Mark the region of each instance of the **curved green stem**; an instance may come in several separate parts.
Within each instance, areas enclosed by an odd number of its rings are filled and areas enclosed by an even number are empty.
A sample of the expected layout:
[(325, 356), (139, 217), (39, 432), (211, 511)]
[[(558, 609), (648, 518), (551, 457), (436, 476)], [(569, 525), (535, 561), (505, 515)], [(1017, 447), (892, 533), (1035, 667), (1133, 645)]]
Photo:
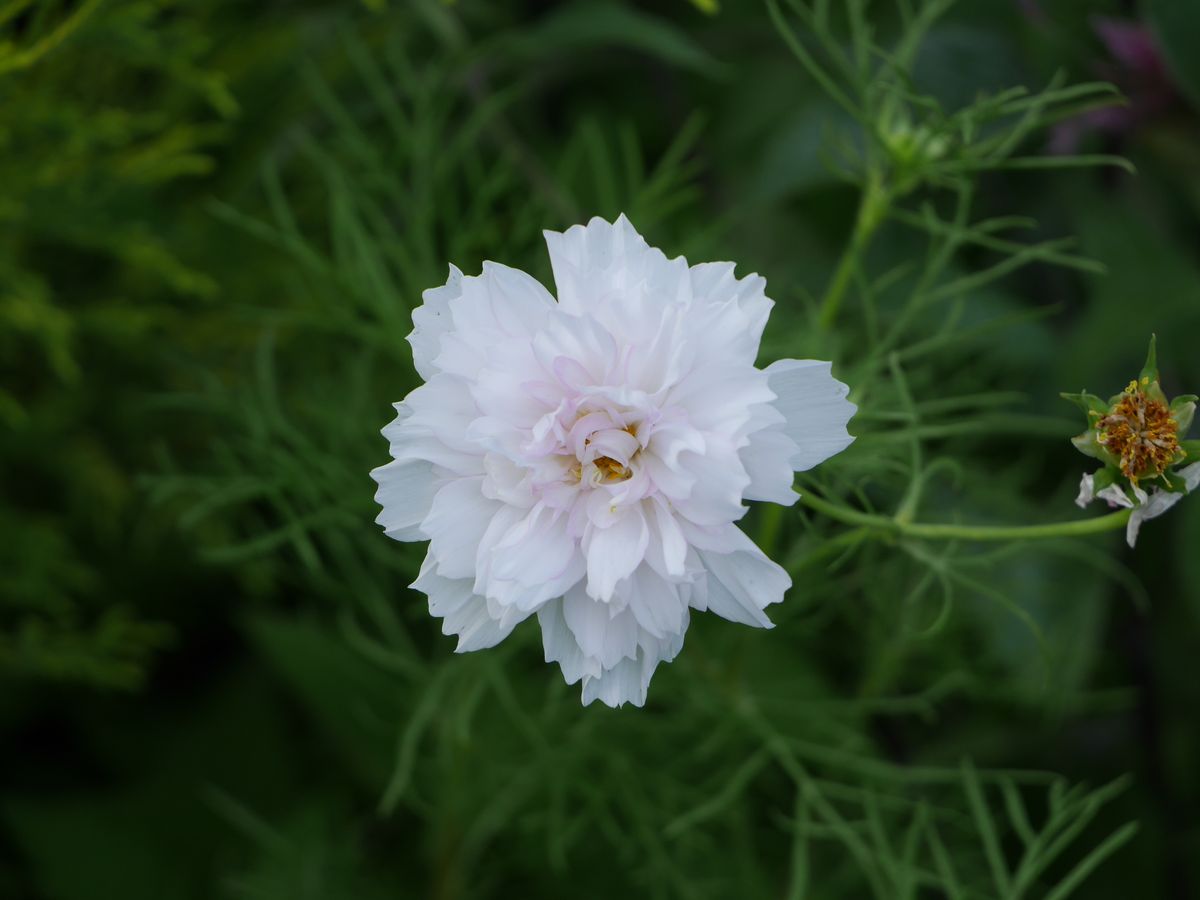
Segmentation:
[(829, 329), (833, 324), (861, 257), (875, 232), (885, 218), (891, 202), (891, 198), (878, 171), (874, 170), (868, 174), (860, 201), (852, 234), (822, 300), (819, 315), (819, 323), (823, 329)]
[(839, 521), (894, 535), (934, 540), (1005, 541), (1084, 536), (1124, 528), (1129, 518), (1131, 510), (1122, 510), (1091, 519), (1031, 525), (1002, 526), (918, 523), (901, 521), (888, 517), (845, 508), (808, 493), (800, 495), (800, 501), (812, 509)]

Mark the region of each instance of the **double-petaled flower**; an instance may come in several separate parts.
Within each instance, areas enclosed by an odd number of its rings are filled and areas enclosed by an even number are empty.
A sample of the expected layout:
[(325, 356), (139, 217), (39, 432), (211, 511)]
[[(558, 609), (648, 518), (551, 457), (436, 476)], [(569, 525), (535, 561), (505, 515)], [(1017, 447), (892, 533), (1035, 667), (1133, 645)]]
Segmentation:
[(764, 608), (783, 599), (791, 579), (736, 526), (751, 499), (794, 504), (793, 472), (811, 468), (852, 443), (845, 426), (855, 410), (827, 362), (788, 359), (759, 370), (754, 364), (771, 304), (760, 276), (735, 277), (733, 263), (688, 264), (649, 246), (623, 216), (611, 224), (600, 219), (546, 236), (558, 294), (557, 301), (536, 279), (500, 264), (485, 263), (481, 275), (467, 277), (453, 267), (446, 285), (426, 292), (409, 338), (417, 371), (426, 382), (396, 405), (398, 417), (384, 429), (394, 461), (373, 471), (384, 532), (401, 541), (429, 541), (428, 554), (414, 586), (428, 596), (430, 609), (465, 652), (495, 645), (532, 614), (540, 623), (546, 660), (558, 662), (568, 683), (582, 682), (583, 703), (642, 704), (655, 667), (679, 653), (692, 609), (754, 626), (771, 627)]

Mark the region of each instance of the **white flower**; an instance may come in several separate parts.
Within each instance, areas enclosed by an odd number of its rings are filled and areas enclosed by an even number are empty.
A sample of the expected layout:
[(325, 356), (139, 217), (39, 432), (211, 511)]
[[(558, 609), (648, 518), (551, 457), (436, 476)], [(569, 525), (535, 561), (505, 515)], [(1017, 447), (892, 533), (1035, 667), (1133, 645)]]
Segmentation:
[(1129, 548), (1135, 546), (1142, 522), (1158, 517), (1171, 508), (1188, 493), (1200, 486), (1200, 462), (1179, 469), (1175, 474), (1184, 480), (1185, 493), (1165, 491), (1153, 486), (1148, 492), (1136, 484), (1132, 486), (1136, 498), (1132, 500), (1118, 484), (1112, 484), (1098, 491), (1094, 490), (1094, 475), (1088, 474), (1082, 476), (1080, 490), (1076, 503), (1081, 507), (1085, 507), (1095, 498), (1107, 500), (1110, 506), (1133, 509), (1127, 524), (1126, 537)]
[(559, 299), (525, 273), (488, 261), (479, 276), (465, 277), (453, 266), (445, 286), (426, 291), (410, 337), (416, 369), (426, 382), (397, 405), (398, 417), (384, 429), (394, 461), (373, 471), (385, 534), (402, 541), (431, 541), (416, 586), (463, 652), (496, 645), (523, 619), (537, 613), (547, 661), (558, 662), (568, 683), (582, 682), (583, 703), (642, 704), (655, 667), (679, 653), (692, 608), (753, 626), (771, 627), (763, 608), (782, 599), (791, 578), (736, 527), (749, 499), (794, 504), (793, 472), (809, 469), (852, 443), (845, 425), (856, 410), (826, 361), (781, 360), (760, 371), (754, 364), (770, 308), (761, 276), (735, 277), (733, 263), (688, 264), (649, 246), (622, 215), (612, 224), (598, 218), (562, 233), (545, 232)]

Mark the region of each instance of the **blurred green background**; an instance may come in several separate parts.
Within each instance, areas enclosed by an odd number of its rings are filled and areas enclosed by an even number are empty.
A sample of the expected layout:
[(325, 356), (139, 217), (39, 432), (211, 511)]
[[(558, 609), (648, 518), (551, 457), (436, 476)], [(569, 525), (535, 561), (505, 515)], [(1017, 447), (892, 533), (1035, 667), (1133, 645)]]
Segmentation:
[[(424, 551), (378, 533), (368, 470), (387, 458), (378, 430), (415, 381), (405, 337), (421, 291), (490, 257), (550, 279), (539, 232), (625, 211), (654, 246), (763, 273), (776, 304), (763, 354), (830, 357), (848, 382), (873, 326), (852, 303), (831, 335), (812, 328), (811, 298), (822, 293), (852, 226), (857, 190), (837, 175), (828, 148), (855, 128), (803, 70), (757, 0), (412, 0), (266, 0), (0, 1), (0, 483), (0, 897), (64, 900), (209, 898), (542, 897), (1065, 897), (1195, 897), (1200, 890), (1200, 500), (1146, 526), (1135, 554), (1116, 535), (956, 558), (953, 580), (940, 569), (942, 548), (868, 547), (845, 559), (823, 548), (846, 528), (792, 510), (773, 520), (753, 512), (746, 527), (792, 570), (795, 586), (766, 633), (697, 615), (680, 660), (659, 670), (645, 710), (585, 708), (542, 656), (531, 622), (499, 648), (459, 658), (409, 584)], [(930, 29), (913, 70), (913, 89), (953, 110), (986, 91), (1046, 85), (1054, 74), (1116, 83), (1128, 104), (1084, 113), (1024, 138), (1028, 153), (1121, 153), (1137, 167), (986, 173), (975, 188), (985, 214), (1036, 218), (1025, 240), (1072, 236), (1104, 275), (1032, 263), (970, 297), (963, 322), (1012, 318), (909, 370), (918, 400), (981, 395), (1013, 413), (984, 435), (929, 431), (929, 445), (965, 470), (928, 488), (923, 521), (1069, 519), (1083, 461), (1066, 440), (1079, 427), (1058, 391), (1117, 392), (1136, 372), (1153, 331), (1168, 394), (1200, 390), (1200, 3), (962, 0)], [(850, 427), (862, 437), (833, 474), (868, 498), (893, 496), (886, 394)], [(875, 275), (926, 251), (910, 228), (888, 222), (867, 257)], [(880, 44), (900, 35), (903, 4), (876, 0), (866, 18)], [(1023, 886), (1020, 863), (1031, 844), (1056, 848)], [(959, 275), (995, 263), (973, 247), (955, 260)]]

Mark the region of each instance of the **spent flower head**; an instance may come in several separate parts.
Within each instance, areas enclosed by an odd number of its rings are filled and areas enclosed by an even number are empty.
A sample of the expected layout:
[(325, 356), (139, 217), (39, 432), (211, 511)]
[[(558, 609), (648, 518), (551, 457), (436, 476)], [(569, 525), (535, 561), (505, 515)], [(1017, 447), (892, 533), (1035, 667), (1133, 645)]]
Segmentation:
[(1113, 506), (1133, 509), (1127, 529), (1128, 544), (1134, 546), (1142, 522), (1163, 513), (1200, 484), (1200, 441), (1185, 440), (1195, 413), (1197, 396), (1185, 395), (1169, 400), (1160, 386), (1155, 340), (1152, 336), (1146, 362), (1139, 376), (1131, 381), (1123, 391), (1106, 400), (1086, 392), (1061, 395), (1077, 404), (1088, 417), (1088, 429), (1071, 440), (1081, 452), (1104, 463), (1104, 468), (1083, 477), (1077, 503), (1083, 507), (1099, 496)]
[(760, 276), (735, 277), (733, 263), (689, 264), (649, 246), (622, 215), (614, 224), (600, 219), (547, 236), (558, 300), (530, 275), (492, 262), (471, 278), (452, 268), (447, 285), (426, 292), (410, 338), (415, 366), (425, 382), (397, 405), (398, 418), (384, 429), (394, 461), (373, 471), (384, 532), (397, 540), (431, 542), (416, 586), (463, 652), (493, 646), (533, 614), (540, 623), (546, 661), (558, 663), (568, 683), (582, 682), (583, 702), (643, 704), (654, 667), (679, 653), (691, 610), (706, 610), (736, 622), (769, 628), (765, 607), (782, 600), (791, 579), (734, 524), (746, 512), (745, 499), (794, 504), (793, 472), (808, 469), (848, 446), (847, 422), (856, 410), (826, 361), (782, 360), (760, 370), (754, 365), (771, 304)]

